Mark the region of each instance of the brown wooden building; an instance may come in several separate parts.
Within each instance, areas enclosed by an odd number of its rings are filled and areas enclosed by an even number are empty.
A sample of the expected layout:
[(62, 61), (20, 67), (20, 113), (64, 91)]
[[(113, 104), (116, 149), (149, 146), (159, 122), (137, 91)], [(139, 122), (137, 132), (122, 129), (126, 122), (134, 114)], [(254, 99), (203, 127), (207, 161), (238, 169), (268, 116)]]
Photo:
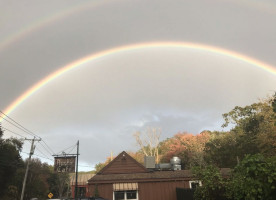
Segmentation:
[[(95, 175), (92, 173), (79, 173), (78, 176), (78, 197), (85, 198), (85, 197), (89, 197), (88, 186), (88, 180), (92, 178)], [(70, 180), (71, 194), (71, 198), (75, 198), (75, 189), (76, 177), (75, 173), (70, 173)]]
[(88, 181), (89, 189), (89, 196), (94, 196), (96, 189), (98, 192), (99, 196), (109, 200), (124, 200), (128, 199), (137, 200), (177, 200), (176, 192), (176, 188), (190, 188), (193, 181), (194, 183), (191, 172), (189, 170), (163, 171), (147, 170), (143, 165), (139, 163), (125, 152), (123, 151), (112, 161), (106, 166), (97, 174)]

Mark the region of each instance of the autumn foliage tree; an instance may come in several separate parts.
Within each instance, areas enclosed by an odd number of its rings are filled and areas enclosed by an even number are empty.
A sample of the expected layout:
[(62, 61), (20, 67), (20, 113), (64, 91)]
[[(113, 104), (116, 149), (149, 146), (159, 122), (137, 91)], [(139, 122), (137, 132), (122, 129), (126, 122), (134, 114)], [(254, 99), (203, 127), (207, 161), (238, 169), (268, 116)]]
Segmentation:
[(182, 161), (182, 163), (185, 169), (189, 169), (193, 166), (201, 166), (205, 164), (203, 153), (205, 146), (206, 142), (208, 142), (210, 138), (210, 132), (206, 131), (203, 132), (197, 135), (195, 135), (187, 133), (179, 133), (175, 135), (171, 138), (167, 140), (163, 147), (167, 149), (167, 153), (163, 155), (163, 159), (164, 161), (168, 161), (174, 156), (179, 156)]
[(105, 161), (106, 162), (101, 163), (103, 162), (99, 162), (99, 163), (95, 165), (95, 168), (94, 173), (97, 173), (102, 169), (108, 164), (112, 161), (111, 155), (110, 157), (107, 157)]

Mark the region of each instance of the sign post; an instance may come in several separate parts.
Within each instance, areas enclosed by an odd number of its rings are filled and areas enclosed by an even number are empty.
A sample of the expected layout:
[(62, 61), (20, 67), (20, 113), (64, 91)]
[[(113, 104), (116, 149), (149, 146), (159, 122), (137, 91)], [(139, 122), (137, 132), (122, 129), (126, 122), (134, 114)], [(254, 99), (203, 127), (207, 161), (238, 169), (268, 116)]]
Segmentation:
[(75, 191), (75, 200), (77, 200), (78, 186), (78, 162), (79, 148), (79, 140), (77, 143), (77, 156), (76, 171), (76, 176)]
[[(76, 200), (77, 200), (78, 188), (78, 165), (79, 147), (79, 140), (77, 143), (77, 154), (67, 154), (63, 152), (62, 154), (58, 155), (53, 155), (55, 158), (54, 171), (57, 172), (61, 173), (65, 172), (69, 173), (73, 173), (76, 171), (75, 189), (74, 195)], [(76, 159), (76, 163), (75, 161)]]

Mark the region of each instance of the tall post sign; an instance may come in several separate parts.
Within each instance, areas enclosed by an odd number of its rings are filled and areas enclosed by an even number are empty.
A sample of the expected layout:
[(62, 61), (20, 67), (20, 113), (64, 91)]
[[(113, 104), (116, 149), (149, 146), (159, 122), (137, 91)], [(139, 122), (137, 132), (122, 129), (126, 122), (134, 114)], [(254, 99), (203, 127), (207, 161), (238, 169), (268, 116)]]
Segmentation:
[(75, 171), (75, 166), (76, 156), (57, 156), (56, 158), (55, 156), (54, 171), (57, 172), (63, 172), (74, 173)]

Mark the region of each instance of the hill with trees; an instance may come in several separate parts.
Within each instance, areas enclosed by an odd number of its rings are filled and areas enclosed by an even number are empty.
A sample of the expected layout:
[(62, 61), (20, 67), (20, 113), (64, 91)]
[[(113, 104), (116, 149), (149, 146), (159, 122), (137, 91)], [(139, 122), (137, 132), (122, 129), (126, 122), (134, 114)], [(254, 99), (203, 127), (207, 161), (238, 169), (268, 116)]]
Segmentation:
[[(168, 162), (174, 156), (180, 157), (182, 161), (182, 168), (192, 170), (196, 178), (202, 180), (202, 187), (197, 187), (193, 197), (197, 200), (237, 200), (241, 199), (246, 200), (255, 200), (260, 199), (271, 200), (276, 199), (276, 94), (266, 99), (244, 107), (236, 106), (229, 112), (222, 115), (224, 119), (223, 127), (231, 127), (229, 131), (203, 131), (199, 134), (185, 133), (187, 132), (177, 133), (173, 136), (159, 142), (161, 130), (156, 128), (150, 128), (144, 132), (136, 132), (133, 136), (140, 148), (137, 152), (127, 152), (133, 157), (142, 164), (144, 155), (152, 155), (157, 156), (156, 162)], [(0, 126), (0, 193), (1, 199), (5, 200), (20, 199), (22, 184), (26, 168), (26, 161), (22, 160), (20, 154), (23, 142), (15, 138), (3, 139), (3, 132)], [(53, 193), (55, 197), (64, 197), (69, 183), (69, 174), (58, 174), (54, 172), (53, 167), (45, 163), (41, 163), (40, 159), (32, 159), (24, 199), (29, 199), (33, 197), (44, 198), (49, 192)], [(112, 157), (108, 157), (104, 163), (98, 163), (95, 167), (95, 174), (111, 161)], [(229, 177), (221, 177), (220, 168), (231, 168), (232, 172)]]
[[(168, 162), (174, 156), (180, 157), (182, 161), (182, 169), (191, 169), (196, 177), (203, 181), (203, 186), (196, 189), (194, 198), (198, 200), (202, 199), (211, 200), (236, 200), (240, 199), (251, 200), (263, 199), (268, 200), (276, 199), (276, 94), (268, 98), (244, 107), (236, 106), (229, 112), (222, 115), (224, 119), (223, 127), (231, 127), (230, 131), (204, 131), (198, 134), (193, 134), (184, 132), (175, 134), (174, 136), (156, 144), (156, 138), (160, 138), (160, 134), (154, 135), (157, 129), (151, 128), (144, 132), (145, 135), (139, 132), (134, 134), (137, 143), (141, 148), (136, 152), (128, 152), (139, 162), (143, 163), (143, 156), (153, 152), (152, 155), (158, 155), (157, 161)], [(232, 170), (230, 177), (222, 177), (219, 170), (221, 168), (231, 168)], [(111, 161), (109, 157), (105, 163), (98, 163), (96, 172)], [(149, 140), (155, 138), (154, 142)], [(146, 142), (142, 142), (147, 138)]]

